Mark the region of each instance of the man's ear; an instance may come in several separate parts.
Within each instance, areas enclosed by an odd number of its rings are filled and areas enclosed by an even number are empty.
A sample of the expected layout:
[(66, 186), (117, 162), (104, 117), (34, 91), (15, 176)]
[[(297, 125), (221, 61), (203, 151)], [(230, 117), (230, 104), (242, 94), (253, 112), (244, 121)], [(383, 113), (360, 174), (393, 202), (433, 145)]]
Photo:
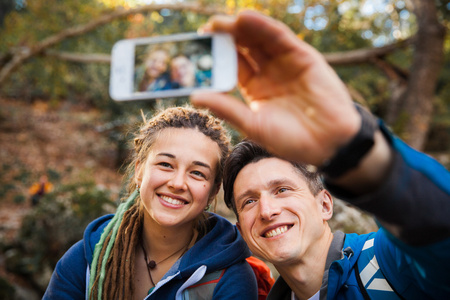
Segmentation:
[(333, 199), (331, 195), (328, 191), (324, 189), (319, 193), (320, 201), (322, 209), (322, 215), (323, 219), (327, 221), (330, 220), (333, 215)]
[(142, 165), (140, 161), (138, 159), (135, 164), (135, 170), (134, 179), (136, 184), (140, 187), (142, 182)]
[(236, 226), (242, 236), (242, 234), (241, 227), (239, 221), (236, 221)]

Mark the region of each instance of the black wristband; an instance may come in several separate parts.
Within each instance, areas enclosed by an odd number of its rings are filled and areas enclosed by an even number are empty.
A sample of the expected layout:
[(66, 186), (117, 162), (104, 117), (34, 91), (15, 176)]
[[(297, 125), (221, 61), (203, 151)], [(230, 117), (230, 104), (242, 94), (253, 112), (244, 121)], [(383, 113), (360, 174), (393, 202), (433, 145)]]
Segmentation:
[(361, 116), (362, 120), (361, 126), (355, 137), (348, 143), (339, 149), (336, 154), (322, 165), (319, 169), (324, 175), (330, 178), (335, 178), (339, 177), (348, 171), (356, 167), (364, 156), (367, 154), (374, 144), (374, 134), (377, 127), (377, 123), (373, 115), (360, 106), (358, 105), (354, 105)]

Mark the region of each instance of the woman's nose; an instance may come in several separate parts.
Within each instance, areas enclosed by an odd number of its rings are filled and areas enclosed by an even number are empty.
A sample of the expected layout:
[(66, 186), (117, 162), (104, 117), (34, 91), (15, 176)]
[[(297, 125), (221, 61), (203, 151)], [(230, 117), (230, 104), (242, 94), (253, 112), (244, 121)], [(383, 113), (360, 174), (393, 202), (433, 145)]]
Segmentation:
[(184, 172), (176, 171), (168, 182), (169, 186), (177, 190), (185, 190), (186, 188), (186, 180)]

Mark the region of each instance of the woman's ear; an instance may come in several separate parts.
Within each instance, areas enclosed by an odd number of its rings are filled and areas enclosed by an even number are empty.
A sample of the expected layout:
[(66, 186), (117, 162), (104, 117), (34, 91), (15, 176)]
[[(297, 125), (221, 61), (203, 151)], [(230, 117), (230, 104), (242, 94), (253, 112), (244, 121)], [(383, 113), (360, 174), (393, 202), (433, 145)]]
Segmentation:
[(219, 184), (215, 184), (211, 190), (211, 194), (209, 195), (209, 199), (214, 199), (214, 197), (216, 197), (220, 190), (220, 188), (222, 185), (220, 182)]
[(333, 199), (331, 195), (328, 191), (324, 189), (319, 193), (320, 201), (322, 209), (322, 215), (323, 219), (327, 221), (330, 220), (333, 215)]
[(136, 184), (140, 187), (142, 182), (142, 165), (140, 161), (138, 159), (135, 164), (135, 170), (134, 179)]
[(222, 184), (216, 184), (218, 185), (214, 185), (212, 189), (208, 200), (208, 204), (210, 204), (214, 199), (217, 195), (220, 189), (221, 185)]

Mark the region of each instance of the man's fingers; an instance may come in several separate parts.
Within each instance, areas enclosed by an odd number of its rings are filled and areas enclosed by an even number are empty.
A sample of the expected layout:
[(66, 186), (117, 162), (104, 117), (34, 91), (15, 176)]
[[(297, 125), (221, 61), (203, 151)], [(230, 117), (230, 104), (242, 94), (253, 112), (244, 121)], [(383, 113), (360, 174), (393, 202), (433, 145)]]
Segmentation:
[(269, 57), (276, 56), (293, 50), (297, 47), (298, 37), (283, 23), (256, 12), (252, 11), (243, 11), (237, 17), (233, 31), (237, 44), (247, 47), (251, 50), (258, 51)]
[(247, 134), (252, 114), (250, 108), (244, 103), (234, 97), (225, 94), (205, 92), (194, 92), (190, 98), (192, 104), (197, 107), (209, 108), (214, 114), (230, 123), (235, 129)]
[(253, 62), (252, 58), (247, 56), (239, 51), (238, 52), (238, 81), (241, 87), (242, 86), (246, 86), (248, 82), (256, 75), (254, 74), (259, 72), (259, 66), (254, 62)]
[[(270, 18), (260, 13), (248, 10), (243, 10), (237, 17), (225, 15), (215, 15), (210, 18), (207, 23), (200, 28), (200, 32), (225, 32), (233, 35), (238, 46), (246, 47), (261, 51), (270, 56), (286, 52), (292, 50), (293, 44), (298, 39), (293, 32), (283, 23)], [(278, 43), (279, 39), (283, 43)]]
[(224, 15), (215, 15), (210, 18), (206, 24), (201, 27), (201, 30), (207, 32), (225, 32), (234, 35), (234, 30), (236, 21), (236, 17), (232, 16)]

